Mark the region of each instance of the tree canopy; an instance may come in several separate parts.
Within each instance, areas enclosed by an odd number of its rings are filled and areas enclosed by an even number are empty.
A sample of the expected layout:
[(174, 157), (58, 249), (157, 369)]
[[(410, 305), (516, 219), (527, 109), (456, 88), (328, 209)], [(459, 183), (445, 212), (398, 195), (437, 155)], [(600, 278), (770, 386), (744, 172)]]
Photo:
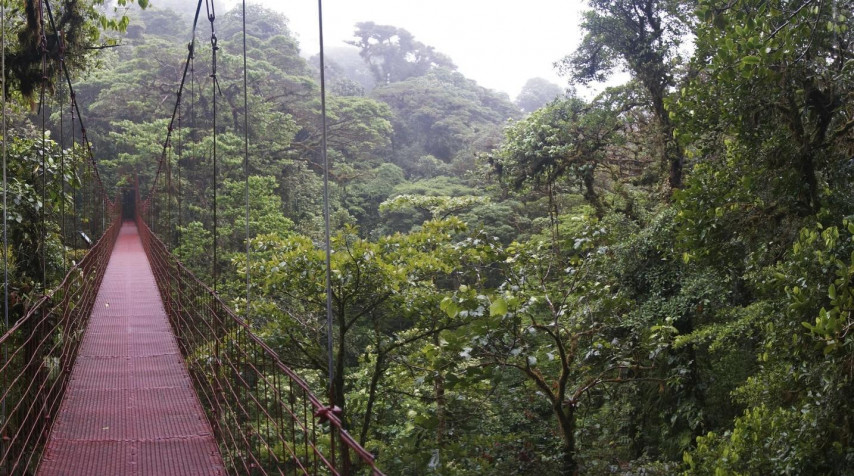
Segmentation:
[[(350, 47), (329, 51), (327, 98), (333, 355), (327, 355), (322, 135), (318, 60), (305, 60), (286, 16), (258, 5), (247, 8), (247, 110), (243, 106), (242, 15), (238, 8), (218, 16), (217, 88), (211, 80), (211, 45), (200, 35), (159, 182), (155, 184), (153, 225), (182, 262), (209, 284), (219, 267), (217, 289), (237, 311), (249, 311), (248, 324), (321, 395), (327, 388), (328, 357), (335, 364), (334, 399), (349, 432), (371, 451), (386, 474), (482, 475), (671, 474), (849, 474), (853, 472), (854, 262), (852, 0), (693, 0), (592, 0), (581, 22), (582, 43), (557, 63), (569, 82), (563, 86), (532, 78), (515, 101), (462, 75), (448, 58), (400, 27), (359, 22)], [(75, 86), (104, 181), (112, 194), (137, 182), (148, 191), (160, 164), (163, 140), (188, 50), (181, 32), (192, 12), (147, 8), (116, 17), (98, 2), (71, 2), (54, 13), (84, 20), (74, 44)], [(10, 288), (18, 315), (40, 292), (43, 269), (55, 283), (68, 261), (82, 254), (74, 230), (97, 230), (96, 220), (84, 221), (90, 200), (83, 151), (69, 144), (68, 113), (47, 114), (48, 134), (42, 136), (31, 102), (41, 87), (41, 54), (26, 7), (14, 11), (13, 69), (7, 83), (10, 111)], [(602, 83), (594, 97), (576, 95), (571, 85)], [(214, 126), (219, 163), (216, 178), (211, 170)], [(95, 50), (110, 35), (120, 46)], [(248, 178), (243, 163), (244, 137), (248, 138)], [(52, 75), (45, 90), (62, 94)], [(163, 7), (186, 8), (181, 2), (164, 1)], [(616, 85), (621, 69), (630, 79)]]

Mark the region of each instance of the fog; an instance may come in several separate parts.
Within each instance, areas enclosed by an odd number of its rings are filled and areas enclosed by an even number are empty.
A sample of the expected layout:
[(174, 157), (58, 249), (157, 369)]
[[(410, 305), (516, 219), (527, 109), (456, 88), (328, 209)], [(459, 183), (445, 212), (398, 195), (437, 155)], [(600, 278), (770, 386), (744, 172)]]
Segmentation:
[[(531, 0), (524, 2), (496, 2), (492, 0), (434, 0), (430, 2), (402, 2), (398, 0), (324, 0), (323, 5), (325, 43), (328, 47), (341, 45), (352, 38), (355, 22), (366, 21), (391, 25), (408, 30), (420, 41), (451, 57), (462, 73), (485, 87), (505, 92), (515, 99), (527, 79), (541, 77), (563, 86), (567, 82), (556, 74), (553, 64), (574, 49), (580, 40), (578, 24), (583, 3), (552, 0)], [(287, 1), (281, 0), (260, 0), (260, 4), (284, 13), (290, 20), (290, 26), (299, 39), (304, 56), (309, 57), (319, 51), (317, 2), (308, 0)], [(241, 3), (236, 0), (228, 0), (225, 4), (228, 8)]]

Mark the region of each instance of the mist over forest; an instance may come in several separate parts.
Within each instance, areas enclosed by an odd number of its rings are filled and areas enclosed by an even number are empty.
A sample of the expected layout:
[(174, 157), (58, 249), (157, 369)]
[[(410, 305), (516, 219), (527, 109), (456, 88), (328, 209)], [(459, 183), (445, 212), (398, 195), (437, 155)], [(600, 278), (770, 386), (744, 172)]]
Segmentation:
[[(194, 54), (168, 153), (168, 181), (154, 182), (187, 53), (196, 2), (136, 0), (126, 25), (102, 25), (100, 39), (78, 38), (74, 89), (103, 180), (112, 196), (129, 187), (158, 190), (153, 228), (193, 274), (216, 288), (291, 368), (324, 395), (327, 371), (323, 179), (325, 142), (330, 184), (334, 397), (349, 431), (388, 475), (765, 474), (841, 475), (854, 473), (854, 62), (851, 45), (854, 1), (591, 0), (579, 26), (583, 41), (557, 62), (564, 85), (533, 76), (517, 97), (486, 88), (459, 72), (453, 59), (396, 24), (355, 23), (350, 45), (328, 45), (324, 59), (328, 140), (323, 141), (319, 56), (304, 56), (286, 15), (250, 3), (246, 7), (247, 111), (244, 105), (242, 10), (216, 11), (217, 85), (212, 82), (211, 28), (202, 5)], [(37, 79), (20, 34), (7, 81), (14, 164), (9, 249), (18, 315), (43, 291), (38, 276), (44, 266), (55, 285), (63, 276), (63, 260), (82, 244), (58, 225), (60, 204), (72, 201), (87, 179), (52, 164), (51, 177), (69, 174), (42, 205), (40, 176), (28, 161), (37, 156)], [(68, 113), (52, 102), (47, 122), (54, 156), (71, 136)], [(55, 223), (42, 244), (32, 221), (44, 205)], [(211, 161), (215, 130), (219, 166), (214, 178)], [(602, 92), (590, 98), (575, 93), (586, 86)], [(244, 137), (248, 138), (248, 177), (244, 168)]]

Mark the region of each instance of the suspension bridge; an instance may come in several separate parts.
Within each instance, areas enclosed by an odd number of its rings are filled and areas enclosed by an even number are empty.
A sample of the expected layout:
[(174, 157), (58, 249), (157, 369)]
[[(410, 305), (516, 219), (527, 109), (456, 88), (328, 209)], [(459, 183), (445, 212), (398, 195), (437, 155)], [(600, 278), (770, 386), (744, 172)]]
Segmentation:
[[(108, 197), (74, 97), (71, 78), (60, 60), (88, 156), (86, 211), (91, 234), (98, 239), (81, 260), (72, 266), (61, 283), (36, 302), (0, 336), (3, 358), (0, 362), (2, 413), (0, 421), (0, 475), (147, 475), (284, 474), (382, 475), (371, 454), (349, 436), (336, 405), (318, 398), (307, 383), (253, 332), (248, 321), (228, 308), (219, 295), (180, 263), (151, 226), (158, 216), (157, 186), (169, 178), (169, 164), (165, 160), (195, 44), (195, 30), (203, 0), (199, 0), (187, 59), (155, 179), (147, 193), (137, 186), (114, 198)], [(44, 69), (48, 34), (61, 42), (62, 34), (55, 29), (48, 0), (39, 1)], [(211, 27), (213, 84), (216, 89), (216, 43), (213, 2), (205, 0)], [(214, 195), (216, 188), (216, 128), (213, 124)], [(4, 115), (4, 178), (5, 170), (6, 119)], [(5, 306), (9, 309), (7, 276)]]

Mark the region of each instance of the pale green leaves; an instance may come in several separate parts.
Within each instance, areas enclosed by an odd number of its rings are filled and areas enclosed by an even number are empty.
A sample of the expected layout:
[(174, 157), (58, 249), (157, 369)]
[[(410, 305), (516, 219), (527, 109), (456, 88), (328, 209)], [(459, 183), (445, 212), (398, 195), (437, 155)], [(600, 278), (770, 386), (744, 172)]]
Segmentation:
[(489, 203), (489, 198), (484, 196), (461, 196), (457, 197), (443, 196), (436, 196), (414, 195), (404, 194), (389, 199), (380, 204), (379, 209), (383, 214), (395, 211), (400, 211), (410, 209), (420, 209), (428, 211), (435, 218), (441, 218), (453, 214), (458, 213), (475, 206)]
[(753, 55), (749, 55), (742, 58), (741, 63), (743, 66), (750, 65), (756, 65), (760, 64), (761, 60), (758, 56)]
[(508, 303), (503, 297), (499, 297), (494, 299), (490, 305), (490, 316), (500, 317), (508, 313)]

